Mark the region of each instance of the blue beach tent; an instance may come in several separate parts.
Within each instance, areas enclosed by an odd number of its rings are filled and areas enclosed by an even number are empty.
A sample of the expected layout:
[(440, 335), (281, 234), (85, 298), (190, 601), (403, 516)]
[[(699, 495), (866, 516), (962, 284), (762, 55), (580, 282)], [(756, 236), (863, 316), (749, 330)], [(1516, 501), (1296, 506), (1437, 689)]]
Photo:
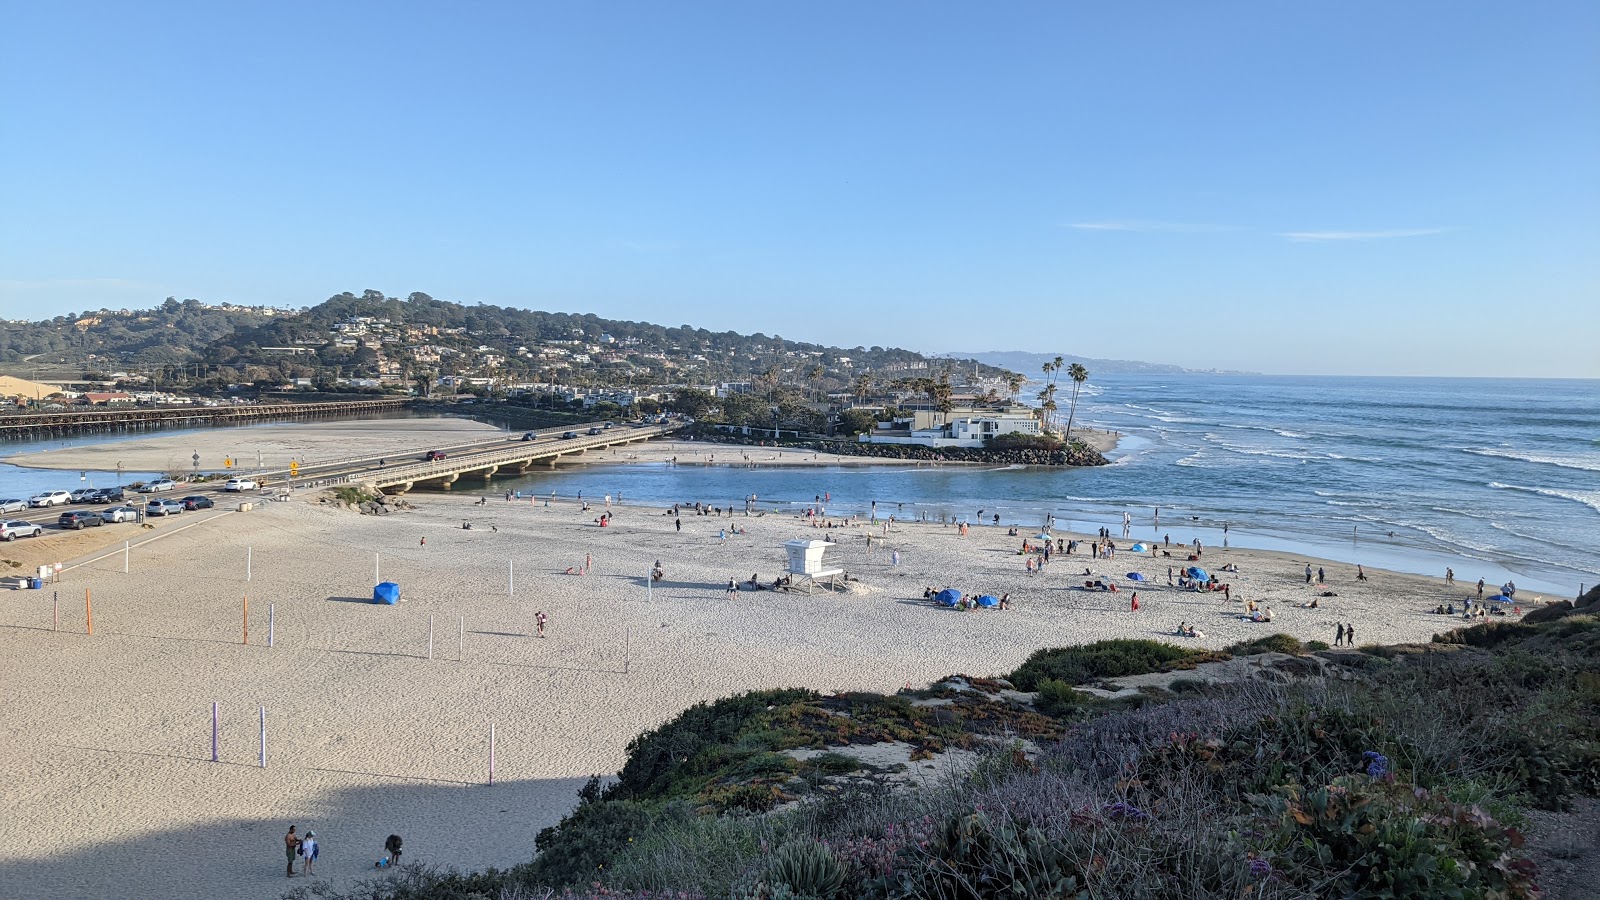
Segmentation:
[(1148, 552), (1150, 548), (1142, 543), (1135, 543), (1129, 548), (1130, 552), (1139, 553)]
[(999, 605), (999, 599), (991, 595), (981, 595), (975, 600), (978, 606), (986, 608), (991, 608)]
[(374, 587), (372, 603), (387, 605), (395, 605), (399, 602), (400, 594), (400, 588), (398, 584), (393, 582), (383, 582)]
[(1129, 572), (1126, 577), (1130, 580), (1135, 581), (1144, 581), (1145, 577), (1142, 573), (1136, 572)]
[(1186, 575), (1191, 578), (1205, 581), (1209, 581), (1209, 575), (1204, 569), (1197, 567), (1188, 567), (1185, 571)]
[(955, 606), (962, 596), (961, 592), (952, 588), (947, 588), (936, 593), (934, 598), (938, 603), (948, 606)]

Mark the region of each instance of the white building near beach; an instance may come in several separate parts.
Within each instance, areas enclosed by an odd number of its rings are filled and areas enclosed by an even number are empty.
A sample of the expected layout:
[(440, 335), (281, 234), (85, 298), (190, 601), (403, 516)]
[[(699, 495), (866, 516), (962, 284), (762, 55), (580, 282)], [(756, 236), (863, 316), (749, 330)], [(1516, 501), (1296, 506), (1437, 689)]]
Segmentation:
[(1001, 410), (957, 409), (945, 414), (930, 410), (914, 410), (912, 416), (877, 425), (873, 431), (860, 435), (858, 439), (862, 443), (913, 444), (934, 447), (953, 447), (980, 448), (999, 435), (1015, 433), (1038, 436), (1041, 432), (1040, 421), (1030, 408), (1014, 407)]

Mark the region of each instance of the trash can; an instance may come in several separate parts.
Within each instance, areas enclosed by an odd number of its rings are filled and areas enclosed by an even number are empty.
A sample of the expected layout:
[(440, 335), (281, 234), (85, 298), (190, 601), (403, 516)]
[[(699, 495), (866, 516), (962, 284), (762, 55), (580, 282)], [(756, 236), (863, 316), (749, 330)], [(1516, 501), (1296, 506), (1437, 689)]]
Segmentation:
[(36, 577), (31, 579), (31, 588), (35, 590), (39, 590), (43, 588), (43, 583), (42, 579)]

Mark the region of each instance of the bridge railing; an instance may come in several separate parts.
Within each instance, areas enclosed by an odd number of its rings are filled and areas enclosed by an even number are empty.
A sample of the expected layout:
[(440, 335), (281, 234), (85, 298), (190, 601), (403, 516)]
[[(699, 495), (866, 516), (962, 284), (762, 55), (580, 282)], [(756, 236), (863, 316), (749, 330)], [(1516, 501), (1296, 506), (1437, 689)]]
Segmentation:
[(477, 454), (468, 458), (420, 463), (345, 476), (342, 484), (359, 480), (375, 482), (381, 485), (439, 479), (454, 474), (488, 468), (493, 466), (551, 457), (669, 434), (679, 429), (677, 425), (613, 429), (598, 436), (589, 436), (562, 441), (524, 445), (492, 453)]

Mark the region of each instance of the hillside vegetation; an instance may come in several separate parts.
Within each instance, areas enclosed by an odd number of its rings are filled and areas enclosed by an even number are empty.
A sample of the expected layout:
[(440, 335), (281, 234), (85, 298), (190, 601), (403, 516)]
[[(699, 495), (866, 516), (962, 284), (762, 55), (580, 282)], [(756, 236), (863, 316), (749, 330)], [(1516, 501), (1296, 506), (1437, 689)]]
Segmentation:
[[(1578, 614), (1543, 624), (1465, 629), (1430, 645), (1320, 653), (1329, 677), (1295, 678), (1266, 665), (1249, 681), (1147, 693), (1109, 703), (1074, 690), (1069, 682), (1197, 665), (1229, 654), (1190, 651), (1151, 641), (1116, 641), (1038, 653), (1007, 679), (953, 677), (920, 692), (828, 695), (802, 690), (756, 692), (695, 707), (630, 744), (627, 765), (610, 785), (591, 780), (571, 815), (539, 836), (537, 858), (508, 870), (466, 874), (414, 868), (342, 896), (381, 900), (509, 900), (563, 896), (837, 900), (841, 898), (1227, 898), (1400, 897), (1527, 898), (1538, 896), (1538, 873), (1524, 835), (1532, 810), (1559, 810), (1600, 790), (1600, 618)], [(932, 785), (907, 781), (901, 768), (962, 751), (969, 762)], [(1231, 652), (1308, 652), (1309, 648), (1282, 636)], [(910, 748), (906, 763), (885, 765), (865, 748)]]

